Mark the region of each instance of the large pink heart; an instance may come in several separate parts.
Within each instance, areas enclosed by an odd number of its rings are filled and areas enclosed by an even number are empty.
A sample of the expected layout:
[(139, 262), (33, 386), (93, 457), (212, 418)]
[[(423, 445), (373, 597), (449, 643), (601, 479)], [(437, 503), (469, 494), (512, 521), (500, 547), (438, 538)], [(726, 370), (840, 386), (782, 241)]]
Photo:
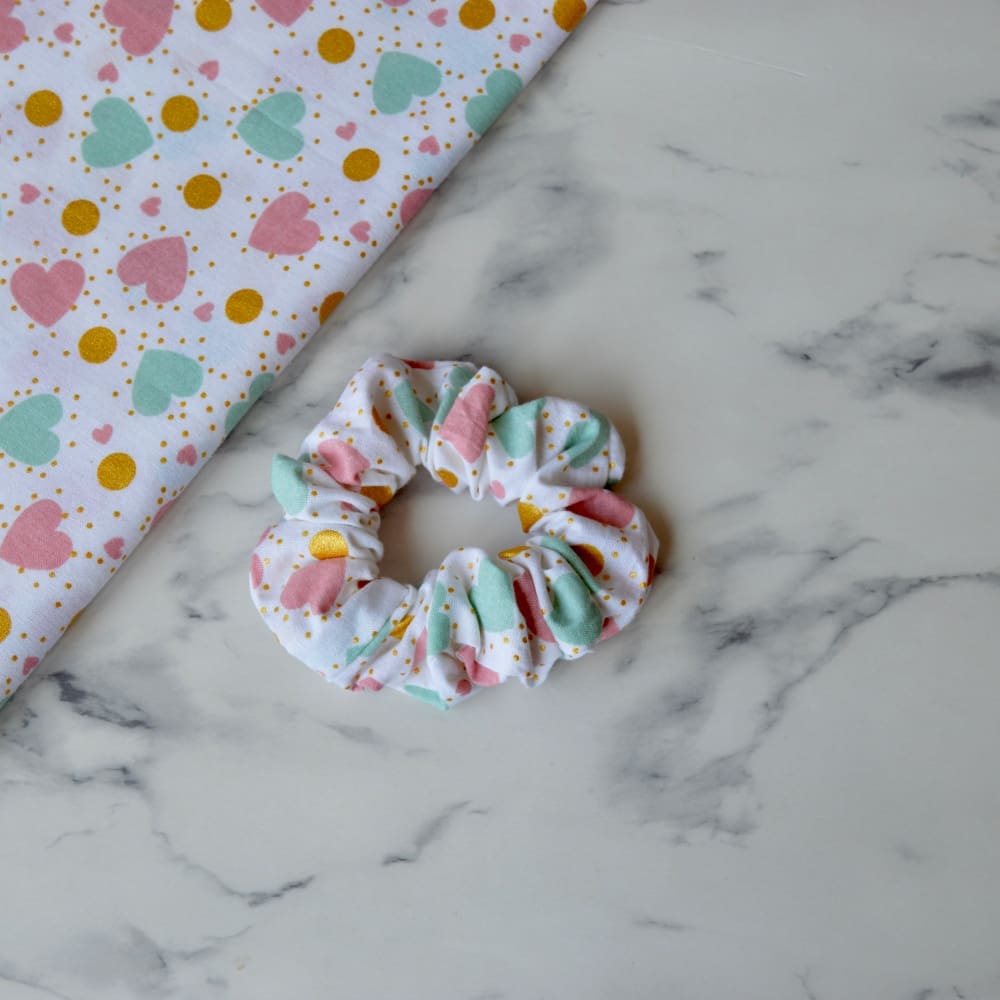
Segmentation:
[(513, 588), (517, 605), (529, 629), (543, 641), (555, 643), (555, 638), (543, 615), (531, 573), (526, 571), (513, 581)]
[(494, 399), (494, 389), (488, 384), (478, 381), (456, 400), (441, 427), (440, 436), (451, 443), (466, 461), (472, 462), (481, 454), (487, 436), (489, 416)]
[(35, 263), (22, 264), (14, 273), (11, 282), (11, 290), (18, 305), (32, 319), (44, 326), (53, 326), (69, 311), (82, 291), (86, 276), (83, 267), (75, 261), (59, 260), (47, 272), (42, 265)]
[(122, 29), (119, 40), (126, 53), (139, 56), (151, 53), (165, 36), (170, 25), (174, 7), (173, 0), (107, 0), (103, 8), (105, 19), (111, 24)]
[(475, 660), (475, 648), (468, 645), (461, 645), (456, 650), (458, 657), (463, 663), (471, 681), (478, 686), (493, 686), (499, 684), (502, 679), (499, 674)]
[(169, 301), (179, 296), (185, 286), (187, 275), (187, 250), (183, 237), (167, 237), (149, 241), (138, 245), (124, 255), (119, 262), (117, 269), (118, 276), (125, 285), (145, 284), (147, 297), (152, 301), (161, 303)]
[(257, 0), (257, 5), (275, 21), (285, 26), (291, 26), (308, 8), (313, 0)]
[(280, 599), (282, 606), (290, 610), (295, 610), (308, 604), (314, 614), (324, 614), (331, 609), (344, 584), (346, 568), (346, 561), (342, 558), (332, 558), (311, 563), (292, 573), (282, 591)]
[(26, 33), (24, 23), (16, 17), (10, 16), (14, 6), (13, 0), (0, 0), (0, 53), (9, 53), (18, 47), (24, 39)]
[(267, 253), (290, 255), (305, 254), (314, 247), (320, 236), (320, 227), (306, 216), (310, 208), (309, 198), (299, 192), (288, 192), (271, 203), (260, 216), (249, 238), (249, 246)]
[(0, 547), (0, 559), (26, 569), (39, 570), (54, 570), (63, 565), (70, 557), (72, 550), (72, 540), (66, 533), (57, 530), (62, 520), (62, 508), (52, 499), (44, 499), (36, 502), (25, 509), (11, 525)]
[(597, 488), (574, 488), (570, 495), (570, 502), (567, 509), (584, 517), (615, 527), (624, 528), (630, 524), (634, 515), (634, 508), (627, 500), (608, 490)]
[(326, 464), (324, 471), (337, 482), (346, 486), (360, 486), (361, 475), (369, 466), (368, 459), (346, 442), (329, 438), (319, 443), (318, 450)]

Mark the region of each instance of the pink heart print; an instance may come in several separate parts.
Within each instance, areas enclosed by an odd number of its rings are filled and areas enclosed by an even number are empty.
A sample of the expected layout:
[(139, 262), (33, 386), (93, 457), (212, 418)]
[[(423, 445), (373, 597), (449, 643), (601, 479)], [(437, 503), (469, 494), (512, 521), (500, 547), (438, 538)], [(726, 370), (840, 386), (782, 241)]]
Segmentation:
[(323, 471), (338, 483), (345, 486), (359, 486), (361, 474), (369, 468), (370, 463), (359, 451), (345, 441), (334, 439), (328, 439), (320, 442), (318, 450), (325, 463)]
[(297, 255), (306, 253), (314, 247), (320, 236), (320, 227), (306, 216), (310, 209), (309, 199), (301, 192), (288, 192), (269, 204), (258, 220), (249, 238), (249, 246), (267, 253), (283, 255)]
[(349, 141), (355, 136), (357, 126), (355, 122), (349, 122), (339, 126), (335, 129), (336, 135), (340, 138)]
[(193, 467), (196, 463), (197, 459), (197, 452), (195, 448), (192, 444), (187, 444), (178, 451), (176, 458), (178, 463), (188, 465)]
[(370, 223), (366, 221), (360, 221), (355, 223), (350, 227), (349, 231), (352, 236), (360, 242), (364, 243), (368, 243), (370, 239)]
[(439, 8), (428, 14), (428, 21), (438, 27), (443, 27), (446, 23), (448, 11), (444, 8)]
[(144, 200), (139, 206), (141, 211), (147, 216), (154, 217), (159, 214), (161, 203), (160, 197), (151, 197)]
[(93, 439), (99, 443), (106, 444), (110, 441), (113, 433), (113, 426), (107, 423), (102, 426), (94, 429), (92, 432)]
[(257, 5), (272, 19), (286, 27), (292, 25), (308, 8), (313, 0), (257, 0)]
[(147, 296), (151, 301), (161, 303), (170, 301), (182, 293), (187, 277), (187, 248), (182, 237), (166, 237), (139, 244), (122, 257), (117, 268), (117, 274), (124, 284), (131, 286), (145, 284)]
[(30, 656), (25, 659), (22, 669), (23, 676), (27, 677), (38, 664), (41, 660), (35, 656)]
[(280, 598), (282, 606), (291, 611), (308, 604), (314, 614), (326, 614), (333, 606), (344, 584), (347, 560), (339, 558), (332, 558), (311, 563), (292, 573), (282, 591)]
[(8, 530), (0, 547), (0, 559), (25, 569), (36, 570), (54, 570), (63, 565), (72, 555), (72, 541), (68, 535), (58, 529), (62, 521), (62, 508), (52, 499), (42, 499), (24, 509)]
[(511, 50), (518, 53), (531, 44), (531, 38), (523, 34), (515, 34), (510, 37), (509, 42)]
[(41, 194), (40, 189), (29, 183), (23, 183), (20, 188), (21, 194), (20, 201), (24, 204), (30, 204), (36, 200)]
[(115, 537), (105, 542), (103, 548), (107, 555), (114, 559), (121, 558), (124, 548), (124, 538), (120, 537)]
[(211, 81), (214, 81), (217, 77), (219, 73), (219, 63), (214, 60), (213, 60), (202, 63), (198, 68), (199, 72), (204, 76)]
[(114, 64), (110, 62), (101, 67), (97, 75), (98, 80), (105, 82), (116, 82), (120, 76)]
[(211, 320), (214, 308), (214, 303), (204, 303), (193, 310), (196, 318), (203, 322), (207, 322)]
[(24, 22), (12, 15), (14, 4), (13, 0), (0, 0), (0, 53), (8, 53), (14, 51), (24, 40), (26, 34)]
[(174, 8), (173, 0), (107, 0), (103, 9), (104, 16), (108, 23), (122, 29), (118, 40), (129, 55), (146, 55), (153, 51), (163, 39), (169, 28)]
[(438, 140), (433, 136), (427, 136), (419, 143), (418, 148), (419, 152), (427, 153), (431, 155), (438, 155), (440, 151), (440, 146)]
[(60, 41), (69, 45), (73, 40), (74, 26), (69, 22), (58, 25), (54, 31), (54, 36)]
[(294, 337), (287, 333), (282, 332), (277, 335), (276, 345), (279, 355), (285, 355), (287, 352), (295, 347), (296, 342)]
[(11, 280), (11, 288), (14, 299), (23, 311), (36, 322), (47, 327), (53, 327), (74, 305), (84, 286), (86, 275), (81, 265), (75, 261), (59, 260), (47, 271), (42, 265), (35, 263), (22, 264), (14, 273)]

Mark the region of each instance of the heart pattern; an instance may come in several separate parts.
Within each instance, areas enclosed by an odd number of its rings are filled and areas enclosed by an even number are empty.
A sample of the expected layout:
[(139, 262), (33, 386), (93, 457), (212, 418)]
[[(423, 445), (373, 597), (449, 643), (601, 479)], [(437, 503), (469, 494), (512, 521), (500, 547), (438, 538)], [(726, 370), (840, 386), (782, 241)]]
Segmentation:
[[(467, 104), (498, 93), (494, 72), (507, 69), (526, 81), (565, 37), (556, 12), (584, 1), (401, 0), (327, 6), (311, 0), (188, 0), (97, 0), (89, 6), (0, 0), (0, 55), (10, 55), (11, 89), (2, 137), (5, 177), (0, 298), (5, 295), (4, 360), (0, 367), (0, 459), (5, 465), (0, 545), (16, 517), (44, 498), (58, 504), (62, 525), (35, 513), (53, 559), (72, 536), (69, 558), (54, 570), (28, 571), (0, 558), (0, 601), (16, 620), (2, 648), (21, 665), (49, 649), (140, 538), (154, 525), (243, 416), (341, 303), (345, 293), (414, 217), (477, 137), (466, 118)], [(471, 454), (482, 428), (475, 394), (452, 413), (447, 434)], [(365, 479), (351, 486), (377, 507), (388, 503), (393, 490)], [(422, 427), (434, 422), (426, 402), (412, 392), (404, 404)], [(289, 473), (283, 494), (289, 503), (301, 503), (302, 480)], [(573, 457), (591, 446), (580, 438)], [(20, 573), (36, 576), (27, 588)]]
[(470, 128), (481, 135), (487, 131), (515, 97), (519, 94), (523, 87), (522, 79), (512, 70), (501, 69), (495, 71), (488, 76), (485, 83), (485, 93), (472, 99), (466, 104), (465, 117)]
[(26, 570), (55, 570), (62, 566), (71, 556), (73, 545), (70, 536), (59, 529), (63, 519), (62, 508), (52, 499), (41, 499), (22, 511), (10, 527), (0, 544), (0, 559)]

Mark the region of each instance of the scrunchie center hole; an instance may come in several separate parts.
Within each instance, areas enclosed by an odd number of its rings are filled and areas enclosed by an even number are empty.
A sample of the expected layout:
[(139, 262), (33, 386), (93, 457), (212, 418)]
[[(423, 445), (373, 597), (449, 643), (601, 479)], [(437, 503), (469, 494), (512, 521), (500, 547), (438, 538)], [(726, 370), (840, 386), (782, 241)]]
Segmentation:
[(435, 568), (449, 552), (459, 547), (480, 548), (493, 555), (524, 543), (515, 503), (503, 508), (489, 497), (477, 502), (466, 493), (452, 494), (422, 470), (383, 510), (379, 536), (385, 548), (380, 565), (382, 577), (418, 586), (429, 570)]

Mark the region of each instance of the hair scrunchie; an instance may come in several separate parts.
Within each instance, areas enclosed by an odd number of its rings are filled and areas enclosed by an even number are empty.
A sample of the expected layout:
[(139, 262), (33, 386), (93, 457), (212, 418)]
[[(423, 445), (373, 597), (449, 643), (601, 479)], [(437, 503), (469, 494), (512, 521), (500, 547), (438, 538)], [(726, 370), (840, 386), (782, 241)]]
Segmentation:
[[(299, 457), (275, 456), (271, 484), (286, 519), (265, 531), (251, 559), (251, 591), (260, 613), (283, 647), (327, 679), (349, 690), (396, 688), (444, 709), (481, 689), (515, 677), (529, 688), (544, 681), (556, 660), (578, 658), (629, 624), (643, 605), (654, 571), (658, 541), (641, 510), (609, 489), (624, 474), (625, 446), (605, 416), (579, 403), (545, 396), (519, 405), (514, 391), (497, 372), (462, 362), (407, 361), (383, 354), (364, 363), (332, 410), (304, 440)], [(478, 548), (458, 548), (427, 574), (419, 588), (380, 577), (379, 511), (411, 479), (419, 465), (454, 493), (466, 491), (477, 501), (489, 494), (503, 506), (516, 502), (526, 537), (522, 544), (494, 556)]]

